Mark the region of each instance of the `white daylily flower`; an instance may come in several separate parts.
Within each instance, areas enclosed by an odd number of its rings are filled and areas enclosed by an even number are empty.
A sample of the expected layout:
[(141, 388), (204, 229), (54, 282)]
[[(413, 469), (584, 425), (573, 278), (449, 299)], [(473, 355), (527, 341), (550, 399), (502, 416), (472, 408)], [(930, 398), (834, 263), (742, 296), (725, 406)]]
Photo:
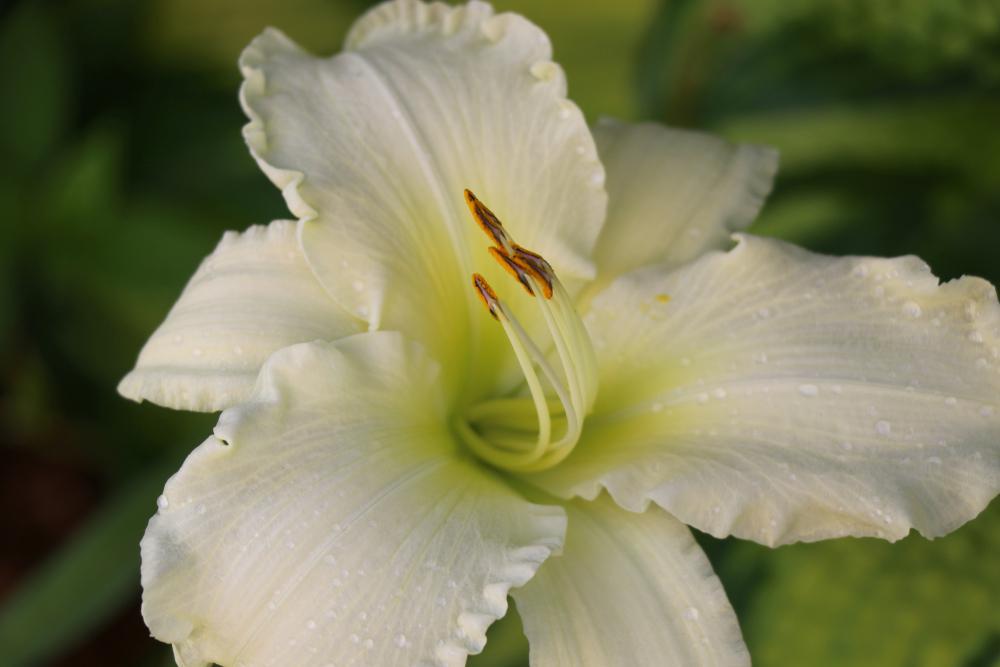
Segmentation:
[(970, 277), (940, 285), (919, 259), (823, 258), (773, 240), (728, 235), (752, 221), (777, 167), (774, 152), (651, 125), (600, 124), (592, 134), (571, 102), (544, 33), (526, 20), (477, 3), (459, 7), (400, 0), (370, 10), (353, 28), (343, 54), (317, 60), (271, 29), (252, 42), (241, 59), (249, 148), (299, 219), (228, 235), (199, 269), (120, 387), (125, 396), (181, 409), (224, 410), (215, 430), (168, 483), (142, 543), (143, 614), (155, 638), (173, 644), (179, 665), (459, 665), (484, 646), (487, 626), (505, 613), (512, 586), (531, 645), (532, 665), (748, 665), (734, 610), (684, 522), (716, 536), (735, 535), (770, 545), (851, 535), (942, 535), (977, 515), (1000, 487), (1000, 307), (990, 284)]

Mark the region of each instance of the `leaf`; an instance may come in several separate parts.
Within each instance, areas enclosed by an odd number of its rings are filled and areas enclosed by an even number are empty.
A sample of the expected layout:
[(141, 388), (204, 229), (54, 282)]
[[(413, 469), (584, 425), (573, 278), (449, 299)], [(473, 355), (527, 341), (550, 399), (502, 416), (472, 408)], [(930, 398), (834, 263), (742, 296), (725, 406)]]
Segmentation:
[(0, 155), (6, 156), (0, 163), (0, 173), (7, 173), (12, 167), (14, 174), (23, 173), (24, 163), (33, 163), (44, 157), (53, 147), (68, 123), (70, 106), (69, 101), (70, 75), (62, 40), (50, 18), (50, 13), (40, 3), (21, 3), (0, 26), (0, 90), (5, 91), (5, 101), (0, 107)]
[(931, 542), (915, 534), (895, 544), (872, 540), (840, 540), (783, 547), (768, 556), (769, 575), (758, 590), (742, 619), (746, 638), (758, 667), (794, 665), (826, 666), (919, 667), (994, 665), (1000, 658), (1000, 618), (996, 611), (1000, 595), (1000, 572), (995, 557), (1000, 551), (1000, 504), (995, 503), (983, 515), (947, 537)]
[(137, 596), (139, 589), (139, 541), (149, 518), (155, 510), (155, 501), (169, 473), (178, 463), (173, 461), (153, 467), (109, 499), (101, 510), (82, 528), (70, 543), (21, 584), (0, 611), (0, 663), (6, 667), (38, 665), (55, 656), (99, 626), (127, 601)]
[(508, 598), (509, 608), (508, 613), (489, 628), (486, 647), (483, 652), (477, 655), (470, 656), (467, 662), (467, 667), (528, 667), (528, 641), (523, 631), (522, 622), (512, 599)]

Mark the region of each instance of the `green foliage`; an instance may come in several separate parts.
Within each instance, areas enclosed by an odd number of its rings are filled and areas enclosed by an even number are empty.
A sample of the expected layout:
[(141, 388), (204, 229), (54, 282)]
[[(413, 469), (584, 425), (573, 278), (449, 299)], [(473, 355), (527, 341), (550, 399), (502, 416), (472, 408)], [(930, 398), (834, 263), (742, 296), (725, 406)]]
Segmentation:
[(1000, 552), (1000, 506), (947, 537), (932, 542), (913, 535), (894, 545), (874, 540), (840, 540), (783, 548), (766, 555), (769, 573), (744, 616), (744, 630), (757, 666), (768, 666), (833, 664), (859, 666), (905, 665), (915, 667), (987, 665), (1000, 658), (1000, 618), (995, 611), (1000, 595), (1000, 572), (993, 557)]
[(58, 654), (62, 648), (97, 628), (106, 618), (138, 594), (139, 557), (138, 543), (161, 488), (164, 476), (178, 463), (175, 456), (167, 465), (152, 465), (145, 475), (129, 484), (107, 502), (105, 508), (80, 529), (69, 545), (44, 564), (38, 572), (22, 583), (0, 612), (0, 664), (10, 667), (37, 665)]

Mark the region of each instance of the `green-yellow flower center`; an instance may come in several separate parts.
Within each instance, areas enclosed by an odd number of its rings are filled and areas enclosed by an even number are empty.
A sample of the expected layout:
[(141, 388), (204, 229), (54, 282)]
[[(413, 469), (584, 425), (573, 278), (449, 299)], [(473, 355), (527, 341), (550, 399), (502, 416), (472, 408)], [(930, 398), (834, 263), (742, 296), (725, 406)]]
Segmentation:
[(474, 218), (493, 243), (489, 253), (534, 299), (540, 309), (551, 341), (542, 345), (532, 339), (515, 315), (500, 299), (482, 275), (473, 273), (473, 287), (489, 312), (502, 326), (525, 379), (526, 395), (487, 400), (471, 406), (456, 422), (456, 430), (469, 449), (486, 462), (506, 470), (530, 472), (548, 469), (566, 458), (580, 439), (584, 419), (594, 403), (597, 386), (596, 361), (590, 339), (568, 293), (547, 261), (540, 255), (516, 244), (497, 217), (467, 189), (465, 197)]

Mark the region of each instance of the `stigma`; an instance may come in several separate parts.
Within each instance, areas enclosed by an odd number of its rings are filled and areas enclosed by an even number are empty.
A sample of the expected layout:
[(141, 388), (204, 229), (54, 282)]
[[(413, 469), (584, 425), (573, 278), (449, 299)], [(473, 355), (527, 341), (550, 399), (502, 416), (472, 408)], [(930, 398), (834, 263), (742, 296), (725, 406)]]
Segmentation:
[(533, 339), (483, 276), (476, 272), (472, 278), (475, 293), (490, 314), (502, 326), (523, 374), (525, 390), (513, 398), (492, 399), (472, 406), (455, 424), (465, 444), (482, 459), (497, 467), (518, 472), (535, 472), (552, 467), (567, 457), (580, 439), (584, 420), (596, 397), (597, 382), (596, 361), (590, 339), (569, 295), (547, 260), (541, 255), (517, 244), (497, 216), (469, 190), (465, 190), (465, 199), (474, 220), (490, 241), (489, 254), (497, 263), (535, 302), (542, 314), (548, 335), (543, 341)]

